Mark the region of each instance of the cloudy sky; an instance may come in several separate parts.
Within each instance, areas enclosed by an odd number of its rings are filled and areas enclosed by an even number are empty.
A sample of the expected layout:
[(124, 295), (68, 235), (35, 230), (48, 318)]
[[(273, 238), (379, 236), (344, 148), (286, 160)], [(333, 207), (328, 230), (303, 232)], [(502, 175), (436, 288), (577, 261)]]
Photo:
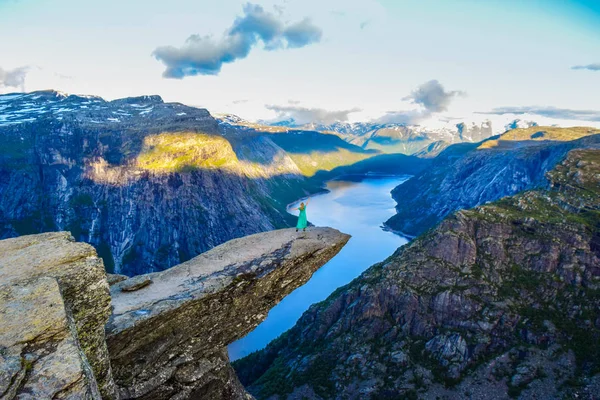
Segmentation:
[(293, 117), (301, 121), (374, 120), (385, 122), (417, 122), (432, 118), (449, 121), (463, 118), (478, 119), (516, 116), (584, 125), (600, 125), (600, 2), (596, 0), (422, 0), (285, 0), (281, 1), (135, 0), (0, 0), (0, 93), (53, 88), (71, 93), (99, 95), (108, 99), (146, 94), (160, 94), (165, 100), (205, 107), (215, 113), (234, 113), (251, 120)]

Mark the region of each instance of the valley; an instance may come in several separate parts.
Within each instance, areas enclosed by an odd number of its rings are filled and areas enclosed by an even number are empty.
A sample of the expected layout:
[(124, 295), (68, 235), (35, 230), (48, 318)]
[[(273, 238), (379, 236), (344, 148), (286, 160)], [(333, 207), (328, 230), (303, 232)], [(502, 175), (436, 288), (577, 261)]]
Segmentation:
[(600, 147), (593, 143), (590, 148), (570, 151), (565, 159), (547, 173), (548, 187), (529, 191), (475, 208), (456, 212), (434, 228), (371, 267), (359, 277), (307, 311), (295, 326), (263, 349), (233, 364), (241, 381), (257, 399), (300, 398), (316, 399), (337, 398), (475, 398), (479, 399), (534, 398), (593, 398), (600, 388), (598, 357), (600, 332), (598, 295), (600, 272), (600, 219)]
[[(266, 320), (247, 336), (235, 342), (228, 347), (231, 360), (235, 360), (263, 348), (271, 341), (292, 327), (304, 312), (313, 304), (323, 300), (339, 287), (345, 285), (358, 276), (370, 265), (385, 258), (397, 248), (407, 242), (406, 238), (382, 229), (382, 222), (394, 213), (394, 202), (390, 194), (391, 189), (408, 179), (408, 176), (388, 177), (376, 177), (346, 176), (327, 182), (327, 193), (311, 196), (308, 211), (308, 221), (317, 226), (333, 226), (352, 236), (340, 253), (317, 271), (309, 281), (289, 295), (270, 311)], [(298, 200), (288, 207), (289, 212), (297, 215), (298, 211), (292, 210), (300, 205)]]

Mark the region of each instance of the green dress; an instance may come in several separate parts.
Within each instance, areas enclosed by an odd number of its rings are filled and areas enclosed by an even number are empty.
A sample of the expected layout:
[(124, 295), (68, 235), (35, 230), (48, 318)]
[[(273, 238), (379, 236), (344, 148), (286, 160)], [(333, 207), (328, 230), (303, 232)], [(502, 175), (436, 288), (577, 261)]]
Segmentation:
[(306, 205), (304, 208), (300, 208), (299, 210), (300, 212), (299, 213), (298, 220), (296, 228), (299, 229), (305, 229), (307, 226)]

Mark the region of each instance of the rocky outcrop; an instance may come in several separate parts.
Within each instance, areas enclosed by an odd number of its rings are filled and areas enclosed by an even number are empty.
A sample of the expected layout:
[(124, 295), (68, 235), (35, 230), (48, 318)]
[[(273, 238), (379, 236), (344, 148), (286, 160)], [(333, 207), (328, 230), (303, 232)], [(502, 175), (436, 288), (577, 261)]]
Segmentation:
[(474, 209), (456, 212), (433, 230), (401, 248), (388, 259), (372, 267), (357, 279), (305, 313), (295, 327), (270, 344), (266, 349), (233, 363), (241, 381), (258, 399), (294, 399), (471, 398), (475, 399), (596, 398), (600, 385), (600, 150), (575, 150), (548, 175), (549, 189), (531, 191)]
[(422, 233), (433, 227), (448, 215), (458, 210), (470, 208), (527, 190), (539, 187), (547, 187), (548, 182), (544, 175), (561, 161), (570, 150), (578, 148), (600, 148), (600, 130), (589, 128), (569, 128), (533, 127), (510, 131), (499, 137), (495, 137), (481, 143), (470, 144), (464, 143), (450, 146), (443, 150), (432, 162), (430, 166), (393, 190), (392, 195), (397, 203), (395, 215), (387, 221), (386, 225), (395, 230), (414, 236)]
[(293, 290), (308, 280), (316, 270), (336, 254), (350, 237), (330, 228), (312, 228), (300, 234), (290, 229), (257, 234), (227, 242), (187, 262), (165, 271), (127, 279), (112, 274), (110, 290), (102, 263), (91, 246), (75, 242), (68, 233), (50, 233), (0, 240), (0, 396), (4, 399), (80, 398), (89, 399), (166, 399), (250, 399), (229, 363), (226, 346), (245, 335), (262, 321), (272, 307)]
[(98, 387), (90, 366), (78, 343), (75, 324), (64, 304), (57, 281), (47, 276), (29, 281), (0, 286), (0, 396), (4, 399), (42, 399), (61, 398), (100, 399)]
[[(135, 398), (153, 399), (172, 398), (245, 398), (245, 393), (229, 366), (226, 349), (227, 345), (244, 336), (265, 319), (269, 310), (286, 295), (309, 279), (313, 272), (336, 254), (348, 240), (348, 236), (329, 228), (314, 228), (305, 233), (297, 233), (294, 228), (258, 234), (227, 242), (187, 262), (165, 271), (136, 277), (117, 283), (111, 287), (113, 314), (107, 327), (107, 339), (115, 379), (122, 399)], [(151, 282), (137, 290), (131, 291), (130, 287), (143, 282)]]
[(0, 355), (7, 367), (0, 368), (0, 392), (9, 398), (8, 392), (14, 394), (23, 393), (31, 398), (70, 398), (78, 393), (90, 398), (96, 398), (95, 380), (103, 395), (111, 396), (114, 390), (104, 328), (110, 314), (110, 298), (103, 265), (92, 246), (82, 243), (76, 243), (69, 234), (64, 232), (26, 236), (0, 241), (0, 293), (1, 298), (0, 325)]

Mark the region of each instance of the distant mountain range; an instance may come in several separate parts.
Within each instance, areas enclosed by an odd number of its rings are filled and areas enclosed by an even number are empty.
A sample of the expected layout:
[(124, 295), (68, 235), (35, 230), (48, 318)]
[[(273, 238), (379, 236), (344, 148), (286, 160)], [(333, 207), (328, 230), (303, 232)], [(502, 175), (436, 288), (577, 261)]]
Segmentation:
[(312, 131), (335, 134), (347, 142), (368, 150), (376, 150), (386, 153), (394, 153), (413, 154), (425, 151), (427, 147), (433, 143), (440, 142), (448, 144), (464, 142), (478, 142), (496, 134), (499, 134), (511, 129), (537, 126), (535, 122), (515, 119), (501, 126), (494, 127), (491, 120), (484, 120), (480, 122), (466, 121), (446, 121), (437, 120), (419, 125), (391, 123), (357, 122), (352, 123), (344, 122), (337, 122), (330, 124), (321, 124), (317, 123), (299, 124), (293, 119), (278, 121), (259, 121), (255, 123), (247, 121), (235, 115), (228, 114), (217, 116), (221, 123), (232, 126), (250, 126), (258, 129), (269, 130), (293, 130)]

